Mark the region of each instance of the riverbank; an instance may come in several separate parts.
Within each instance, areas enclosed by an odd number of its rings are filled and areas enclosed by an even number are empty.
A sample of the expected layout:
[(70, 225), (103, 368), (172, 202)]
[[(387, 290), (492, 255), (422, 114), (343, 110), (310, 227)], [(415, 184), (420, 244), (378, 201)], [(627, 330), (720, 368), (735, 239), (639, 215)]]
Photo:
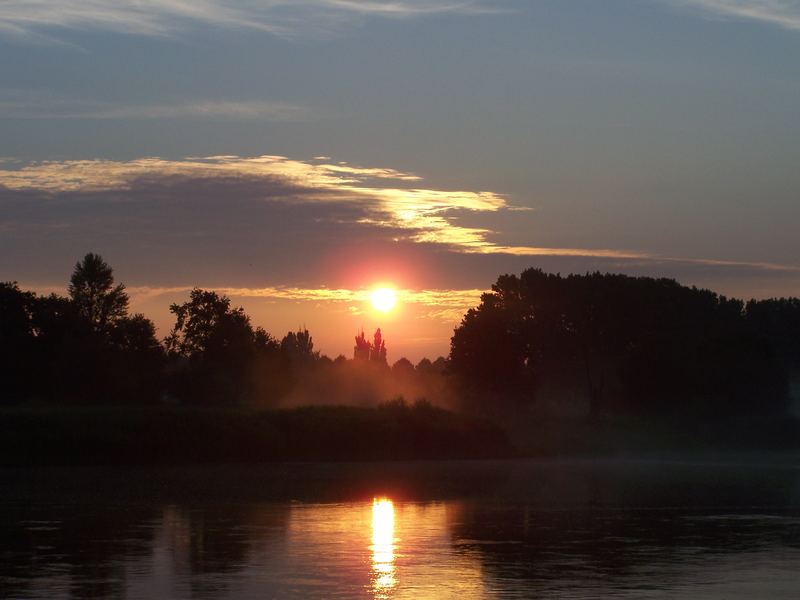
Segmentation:
[(716, 456), (725, 459), (755, 457), (766, 454), (776, 455), (800, 453), (800, 419), (789, 417), (760, 417), (694, 418), (688, 415), (671, 417), (657, 416), (649, 417), (616, 415), (597, 418), (505, 418), (498, 421), (504, 428), (520, 456), (545, 459), (580, 458), (652, 459), (663, 460), (714, 460)]
[(313, 406), (290, 409), (204, 408), (180, 406), (111, 407), (66, 406), (62, 407), (18, 407), (0, 409), (0, 466), (53, 465), (161, 465), (255, 463), (311, 461), (335, 462), (356, 461), (448, 460), (513, 458), (568, 459), (619, 458), (673, 460), (800, 453), (800, 420), (791, 418), (773, 419), (760, 418), (702, 421), (687, 419), (650, 419), (626, 417), (551, 419), (518, 416), (494, 421), (469, 417), (422, 403), (413, 405), (397, 402), (370, 408), (339, 406)]
[(156, 407), (67, 407), (7, 408), (0, 411), (0, 465), (69, 465), (253, 463), (283, 461), (312, 461), (396, 460), (496, 458), (513, 456), (515, 452), (504, 431), (489, 421), (469, 418), (422, 403), (411, 405), (396, 402), (374, 408), (335, 406), (271, 410), (236, 408)]

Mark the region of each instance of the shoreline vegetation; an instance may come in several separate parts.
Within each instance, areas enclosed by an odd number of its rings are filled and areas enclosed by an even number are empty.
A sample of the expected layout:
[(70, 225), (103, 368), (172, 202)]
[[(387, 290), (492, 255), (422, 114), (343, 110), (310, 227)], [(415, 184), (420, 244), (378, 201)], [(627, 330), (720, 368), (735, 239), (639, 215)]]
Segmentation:
[(399, 400), (372, 408), (345, 406), (310, 406), (287, 409), (263, 409), (165, 406), (157, 407), (114, 406), (51, 407), (13, 407), (0, 410), (0, 467), (39, 466), (125, 466), (298, 462), (358, 462), (493, 459), (638, 459), (667, 460), (800, 453), (800, 420), (793, 418), (732, 419), (715, 423), (654, 422), (632, 417), (533, 419), (500, 425), (486, 419), (471, 418), (425, 404), (410, 405)]
[(98, 254), (88, 254), (75, 266), (66, 295), (39, 296), (7, 281), (0, 288), (0, 466), (249, 463), (289, 461), (361, 461), (528, 458), (663, 458), (720, 453), (797, 452), (800, 446), (800, 298), (740, 301), (670, 280), (595, 273), (562, 277), (535, 269), (501, 277), (454, 329), (449, 356), (412, 363), (403, 357), (389, 364), (386, 339), (379, 328), (371, 339), (358, 332), (352, 357), (328, 358), (315, 349), (311, 335), (305, 328), (278, 339), (252, 323), (245, 311), (213, 291), (193, 289), (186, 302), (170, 306), (176, 324), (162, 341), (145, 315), (130, 314), (125, 286), (114, 281), (112, 269)]
[(290, 409), (250, 409), (239, 407), (67, 407), (18, 407), (0, 411), (0, 466), (44, 465), (138, 465), (278, 462), (289, 461), (333, 462), (403, 460), (505, 458), (514, 456), (515, 452), (503, 430), (487, 420), (468, 418), (421, 402), (411, 406), (399, 401), (372, 408), (345, 406), (309, 406)]

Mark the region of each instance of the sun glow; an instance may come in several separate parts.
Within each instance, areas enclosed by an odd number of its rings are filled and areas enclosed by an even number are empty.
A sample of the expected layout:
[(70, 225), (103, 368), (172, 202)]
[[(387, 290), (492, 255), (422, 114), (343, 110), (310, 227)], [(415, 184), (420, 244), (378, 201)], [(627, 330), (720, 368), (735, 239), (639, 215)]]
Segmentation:
[(397, 296), (395, 290), (385, 287), (375, 289), (371, 294), (370, 299), (373, 307), (380, 312), (387, 313), (394, 308), (397, 302)]

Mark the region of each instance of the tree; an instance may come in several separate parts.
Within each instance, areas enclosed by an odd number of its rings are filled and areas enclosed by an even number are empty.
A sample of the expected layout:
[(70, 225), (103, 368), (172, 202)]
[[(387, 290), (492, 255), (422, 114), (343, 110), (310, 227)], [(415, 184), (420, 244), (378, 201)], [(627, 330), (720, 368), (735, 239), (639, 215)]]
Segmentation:
[(100, 255), (89, 253), (80, 262), (76, 263), (68, 289), (70, 298), (74, 302), (79, 314), (89, 322), (96, 331), (102, 330), (119, 319), (123, 318), (127, 315), (129, 299), (125, 291), (125, 286), (121, 284), (115, 286), (112, 268), (104, 261)]
[(128, 315), (129, 299), (123, 284), (115, 284), (112, 268), (98, 254), (88, 253), (75, 267), (69, 283), (69, 306), (64, 306), (61, 299), (52, 297), (40, 303), (43, 336), (48, 334), (53, 341), (50, 347), (59, 349), (51, 358), (52, 371), (58, 375), (55, 380), (64, 382), (78, 401), (129, 402), (139, 403), (159, 397), (162, 380), (164, 359), (163, 349), (156, 337), (154, 323), (140, 314)]
[(313, 339), (307, 329), (304, 328), (295, 332), (290, 332), (281, 340), (281, 348), (295, 367), (305, 367), (309, 366), (321, 358), (318, 352), (313, 351)]
[(223, 400), (242, 399), (252, 395), (256, 377), (254, 373), (255, 365), (259, 364), (266, 370), (264, 359), (281, 353), (279, 344), (261, 327), (253, 328), (243, 308), (232, 308), (230, 299), (215, 292), (196, 289), (191, 290), (189, 302), (171, 305), (170, 310), (176, 317), (176, 323), (165, 341), (167, 350), (173, 358), (188, 361), (189, 367), (183, 374), (179, 392), (186, 396), (208, 399), (214, 398)]
[(774, 298), (759, 301), (751, 300), (746, 305), (745, 312), (748, 325), (753, 334), (765, 339), (769, 340), (775, 351), (785, 365), (792, 370), (800, 370), (800, 298)]
[[(647, 414), (685, 412), (725, 415), (779, 412), (786, 407), (787, 377), (773, 351), (777, 334), (768, 339), (757, 336), (747, 324), (744, 303), (702, 289), (685, 287), (672, 280), (597, 273), (564, 277), (529, 268), (519, 276), (503, 274), (481, 300), (481, 305), (467, 313), (451, 339), (451, 368), (468, 391), (501, 401), (534, 402), (542, 388), (559, 397), (585, 398), (591, 414), (617, 412)], [(752, 306), (752, 321), (768, 320)]]
[(370, 360), (377, 363), (385, 365), (387, 364), (387, 354), (385, 342), (382, 336), (380, 327), (375, 332), (373, 339), (373, 342), (371, 346)]
[(16, 282), (0, 282), (0, 379), (3, 383), (3, 398), (17, 400), (30, 393), (30, 387), (35, 384), (33, 375), (38, 366), (35, 354), (35, 340), (32, 315), (35, 298), (34, 294), (20, 290)]
[(446, 371), (448, 366), (447, 361), (443, 356), (439, 356), (431, 365), (431, 369), (438, 374), (444, 374)]
[(418, 363), (415, 368), (417, 372), (422, 373), (427, 373), (431, 371), (433, 367), (432, 366), (432, 362), (427, 357), (423, 357)]
[(165, 358), (164, 349), (157, 338), (154, 323), (139, 313), (117, 320), (109, 333), (109, 344), (113, 353), (113, 382), (118, 391), (117, 396), (139, 403), (159, 398), (161, 390)]
[(406, 358), (402, 357), (392, 365), (391, 369), (393, 374), (398, 377), (407, 379), (413, 377), (415, 373), (414, 367), (412, 363)]
[(5, 343), (13, 342), (19, 339), (32, 336), (31, 307), (35, 297), (31, 292), (25, 292), (21, 290), (16, 282), (0, 282), (0, 339)]
[(255, 333), (243, 308), (231, 308), (230, 299), (215, 292), (195, 288), (190, 293), (190, 300), (182, 304), (171, 304), (170, 311), (176, 316), (176, 322), (165, 342), (168, 352), (193, 360), (216, 360), (240, 358), (237, 354), (242, 351), (246, 352), (255, 349)]
[(355, 336), (354, 356), (352, 357), (357, 361), (368, 361), (370, 358), (371, 349), (372, 347), (370, 342), (366, 338), (363, 330)]
[(160, 354), (163, 349), (156, 336), (154, 323), (139, 312), (129, 317), (118, 320), (110, 333), (110, 338), (115, 347), (122, 351), (134, 354)]
[(366, 338), (363, 330), (355, 337), (354, 360), (369, 362), (380, 365), (387, 365), (387, 356), (386, 345), (379, 327), (375, 332), (373, 338), (373, 342), (369, 342)]

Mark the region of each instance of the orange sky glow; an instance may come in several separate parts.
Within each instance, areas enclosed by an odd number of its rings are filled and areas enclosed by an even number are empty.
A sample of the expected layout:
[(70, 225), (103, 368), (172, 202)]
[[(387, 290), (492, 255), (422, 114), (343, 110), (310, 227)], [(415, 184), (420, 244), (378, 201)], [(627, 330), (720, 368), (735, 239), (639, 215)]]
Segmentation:
[[(62, 292), (73, 265), (85, 252), (99, 252), (113, 267), (118, 280), (128, 286), (132, 309), (154, 320), (161, 336), (171, 329), (170, 303), (184, 302), (193, 286), (220, 292), (245, 309), (253, 321), (278, 338), (305, 326), (311, 332), (317, 349), (330, 356), (352, 356), (353, 335), (380, 327), (385, 335), (390, 363), (404, 356), (413, 361), (448, 354), (453, 329), (501, 273), (515, 273), (532, 266), (563, 273), (597, 270), (670, 277), (745, 298), (793, 290), (800, 276), (797, 264), (742, 257), (736, 254), (680, 255), (638, 247), (581, 244), (581, 239), (564, 236), (564, 245), (536, 245), (543, 236), (538, 206), (515, 201), (504, 193), (426, 185), (420, 175), (398, 169), (354, 165), (324, 157), (302, 160), (274, 155), (250, 156), (220, 155), (179, 159), (148, 157), (131, 160), (0, 161), (0, 192), (8, 198), (9, 216), (1, 225), (7, 247), (4, 276), (30, 289)], [(390, 297), (375, 302), (370, 297), (379, 286), (395, 290), (396, 304), (389, 309)]]

